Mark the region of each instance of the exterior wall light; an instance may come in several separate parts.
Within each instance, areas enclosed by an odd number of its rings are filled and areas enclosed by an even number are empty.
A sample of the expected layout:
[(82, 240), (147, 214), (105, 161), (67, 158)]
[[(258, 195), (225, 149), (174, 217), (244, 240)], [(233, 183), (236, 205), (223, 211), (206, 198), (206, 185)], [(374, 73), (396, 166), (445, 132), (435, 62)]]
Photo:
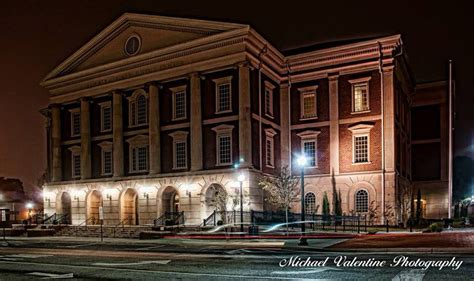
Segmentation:
[(79, 196), (78, 195), (74, 195), (73, 199), (77, 201), (79, 201)]
[(149, 195), (146, 191), (145, 193), (144, 191), (143, 196), (145, 199), (149, 199)]
[(106, 198), (109, 200), (112, 200), (112, 198), (111, 194), (106, 194)]
[(186, 196), (191, 197), (191, 191), (187, 190), (186, 191)]

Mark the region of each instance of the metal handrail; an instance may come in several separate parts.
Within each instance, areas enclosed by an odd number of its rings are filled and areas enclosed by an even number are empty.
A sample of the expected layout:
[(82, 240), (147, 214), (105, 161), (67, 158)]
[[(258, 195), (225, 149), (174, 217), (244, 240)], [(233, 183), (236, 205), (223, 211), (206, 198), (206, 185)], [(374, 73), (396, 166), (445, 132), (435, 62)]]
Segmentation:
[(95, 217), (90, 217), (92, 218), (89, 218), (79, 224), (74, 226), (74, 233), (76, 237), (77, 233), (78, 227), (80, 227), (84, 225), (85, 225), (87, 229), (87, 222), (90, 221), (94, 220), (95, 222)]
[(123, 230), (124, 228), (126, 219), (127, 221), (128, 219), (131, 223), (131, 216), (128, 216), (130, 217), (124, 219), (117, 224), (112, 227), (113, 229), (113, 236), (115, 239), (116, 233), (116, 228), (120, 226), (122, 226)]

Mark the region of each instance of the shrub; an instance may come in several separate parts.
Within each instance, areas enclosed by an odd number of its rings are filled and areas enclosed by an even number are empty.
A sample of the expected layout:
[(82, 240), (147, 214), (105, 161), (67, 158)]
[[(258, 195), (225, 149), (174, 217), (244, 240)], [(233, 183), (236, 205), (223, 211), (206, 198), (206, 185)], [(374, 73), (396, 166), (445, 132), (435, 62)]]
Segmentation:
[(218, 220), (217, 223), (218, 227), (219, 226), (223, 225), (223, 221), (222, 220)]
[(429, 227), (430, 232), (441, 232), (443, 229), (443, 223), (441, 222), (434, 222), (436, 223), (432, 223)]
[(166, 219), (165, 222), (165, 226), (169, 226), (173, 225), (173, 220), (171, 219)]

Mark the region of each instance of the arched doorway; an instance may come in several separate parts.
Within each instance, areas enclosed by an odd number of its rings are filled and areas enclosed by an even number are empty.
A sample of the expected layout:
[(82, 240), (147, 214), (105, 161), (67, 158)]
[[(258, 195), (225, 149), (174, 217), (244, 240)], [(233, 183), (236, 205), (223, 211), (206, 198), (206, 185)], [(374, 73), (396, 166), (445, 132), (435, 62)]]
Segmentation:
[(96, 190), (95, 190), (91, 192), (90, 193), (87, 200), (87, 220), (86, 224), (92, 225), (96, 225), (100, 223), (99, 211), (99, 207), (103, 206), (102, 205), (102, 196), (100, 192)]
[(179, 203), (179, 199), (180, 199), (178, 191), (174, 187), (170, 186), (169, 186), (163, 190), (161, 198), (161, 214), (165, 214), (163, 213), (168, 212), (174, 213), (180, 211)]
[[(227, 211), (227, 204), (228, 198), (227, 193), (223, 187), (221, 185), (217, 184), (211, 184), (207, 189), (205, 193), (206, 216), (206, 217), (210, 215), (215, 211), (221, 213), (225, 211)], [(219, 214), (219, 219), (222, 219)]]
[(57, 214), (59, 215), (57, 216), (63, 216), (63, 218), (61, 222), (63, 224), (71, 224), (71, 214), (72, 210), (71, 197), (69, 193), (67, 192), (63, 192), (60, 199), (61, 203), (61, 208)]
[(121, 223), (125, 224), (126, 225), (138, 225), (139, 223), (138, 200), (138, 196), (137, 192), (133, 189), (129, 188), (122, 194), (121, 201)]

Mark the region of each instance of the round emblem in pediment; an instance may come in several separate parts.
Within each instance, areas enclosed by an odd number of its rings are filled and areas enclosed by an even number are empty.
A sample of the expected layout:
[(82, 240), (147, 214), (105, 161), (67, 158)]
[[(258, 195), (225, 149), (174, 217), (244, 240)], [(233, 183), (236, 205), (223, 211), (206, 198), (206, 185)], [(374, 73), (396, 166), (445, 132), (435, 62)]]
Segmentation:
[(140, 51), (141, 43), (141, 39), (137, 34), (133, 34), (127, 39), (125, 43), (124, 50), (126, 55), (131, 56), (135, 55)]

